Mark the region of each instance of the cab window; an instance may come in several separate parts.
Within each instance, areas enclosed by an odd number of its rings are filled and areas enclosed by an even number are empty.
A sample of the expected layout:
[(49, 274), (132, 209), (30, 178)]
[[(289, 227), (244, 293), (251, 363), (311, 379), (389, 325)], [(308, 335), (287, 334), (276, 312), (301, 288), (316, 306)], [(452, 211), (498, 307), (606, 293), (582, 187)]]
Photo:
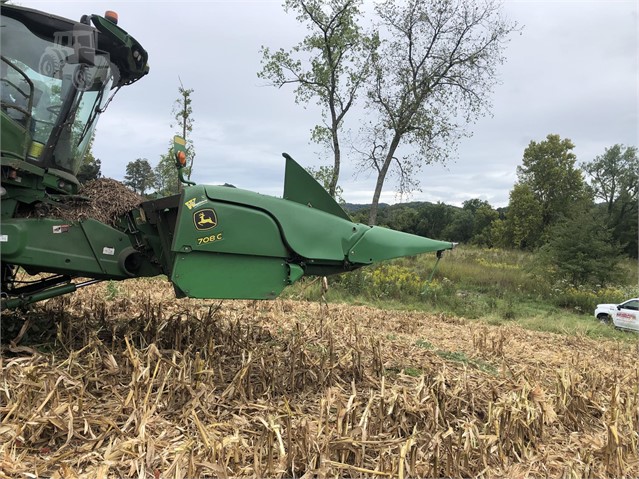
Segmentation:
[(639, 310), (639, 300), (631, 300), (624, 303), (621, 306), (622, 309), (635, 310), (635, 311)]

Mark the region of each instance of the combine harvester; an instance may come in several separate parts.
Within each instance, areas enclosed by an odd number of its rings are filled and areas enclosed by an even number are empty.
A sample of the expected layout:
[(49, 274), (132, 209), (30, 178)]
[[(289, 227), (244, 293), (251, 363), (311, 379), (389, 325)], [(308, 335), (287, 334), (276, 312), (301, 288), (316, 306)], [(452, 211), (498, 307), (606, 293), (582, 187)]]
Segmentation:
[[(1, 223), (0, 228), (2, 309), (19, 307), (67, 293), (98, 281), (167, 275), (178, 297), (252, 299), (271, 299), (304, 275), (322, 276), (349, 271), (387, 259), (451, 249), (454, 244), (352, 222), (347, 214), (305, 170), (285, 153), (286, 167), (283, 199), (230, 187), (199, 185), (183, 181), (181, 169), (186, 163), (184, 141), (176, 136), (174, 148), (177, 172), (184, 185), (181, 194), (142, 202), (108, 223), (94, 218), (64, 219), (52, 213), (91, 199), (82, 196), (77, 176), (99, 117), (119, 88), (133, 84), (148, 73), (148, 54), (137, 41), (117, 25), (117, 14), (85, 15), (77, 22), (19, 6), (2, 5), (1, 27)], [(31, 276), (28, 281), (21, 279), (25, 272)]]

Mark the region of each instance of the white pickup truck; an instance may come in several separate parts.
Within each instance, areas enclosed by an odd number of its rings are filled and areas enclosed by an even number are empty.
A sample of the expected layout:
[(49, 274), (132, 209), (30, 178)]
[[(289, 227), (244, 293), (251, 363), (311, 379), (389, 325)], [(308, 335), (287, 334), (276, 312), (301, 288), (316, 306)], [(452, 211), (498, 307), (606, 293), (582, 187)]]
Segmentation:
[(601, 304), (597, 305), (594, 315), (598, 319), (603, 322), (608, 322), (612, 321), (615, 327), (639, 332), (639, 298), (633, 298), (619, 304)]

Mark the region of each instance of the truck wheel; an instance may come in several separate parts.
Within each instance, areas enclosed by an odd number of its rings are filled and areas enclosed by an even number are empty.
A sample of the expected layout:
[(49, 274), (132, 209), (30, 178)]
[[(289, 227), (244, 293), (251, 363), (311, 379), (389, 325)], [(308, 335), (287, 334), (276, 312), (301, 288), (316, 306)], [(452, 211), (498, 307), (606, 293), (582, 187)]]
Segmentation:
[(602, 313), (598, 315), (597, 318), (601, 323), (605, 324), (609, 324), (611, 321), (611, 319), (609, 315), (604, 313)]

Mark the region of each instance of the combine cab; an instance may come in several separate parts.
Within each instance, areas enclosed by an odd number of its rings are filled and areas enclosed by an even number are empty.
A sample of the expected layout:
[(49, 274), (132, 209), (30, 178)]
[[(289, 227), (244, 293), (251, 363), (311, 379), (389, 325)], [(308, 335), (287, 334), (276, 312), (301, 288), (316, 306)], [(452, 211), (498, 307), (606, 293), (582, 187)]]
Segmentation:
[[(118, 88), (134, 83), (148, 73), (147, 54), (140, 44), (117, 25), (116, 15), (84, 15), (79, 23), (23, 7), (3, 5), (0, 30), (2, 47), (1, 104), (1, 211), (0, 242), (2, 265), (2, 308), (14, 308), (75, 291), (79, 287), (101, 280), (115, 280), (163, 274), (173, 283), (177, 297), (267, 299), (275, 297), (287, 286), (305, 275), (326, 275), (345, 272), (386, 259), (453, 248), (453, 244), (352, 222), (346, 213), (306, 171), (287, 155), (283, 199), (228, 187), (185, 184), (181, 194), (136, 204), (110, 222), (86, 216), (71, 220), (52, 213), (91, 199), (83, 197), (76, 177), (100, 115)], [(177, 137), (174, 150), (178, 172), (185, 162), (183, 142)], [(19, 269), (32, 276), (28, 281), (18, 280)]]

